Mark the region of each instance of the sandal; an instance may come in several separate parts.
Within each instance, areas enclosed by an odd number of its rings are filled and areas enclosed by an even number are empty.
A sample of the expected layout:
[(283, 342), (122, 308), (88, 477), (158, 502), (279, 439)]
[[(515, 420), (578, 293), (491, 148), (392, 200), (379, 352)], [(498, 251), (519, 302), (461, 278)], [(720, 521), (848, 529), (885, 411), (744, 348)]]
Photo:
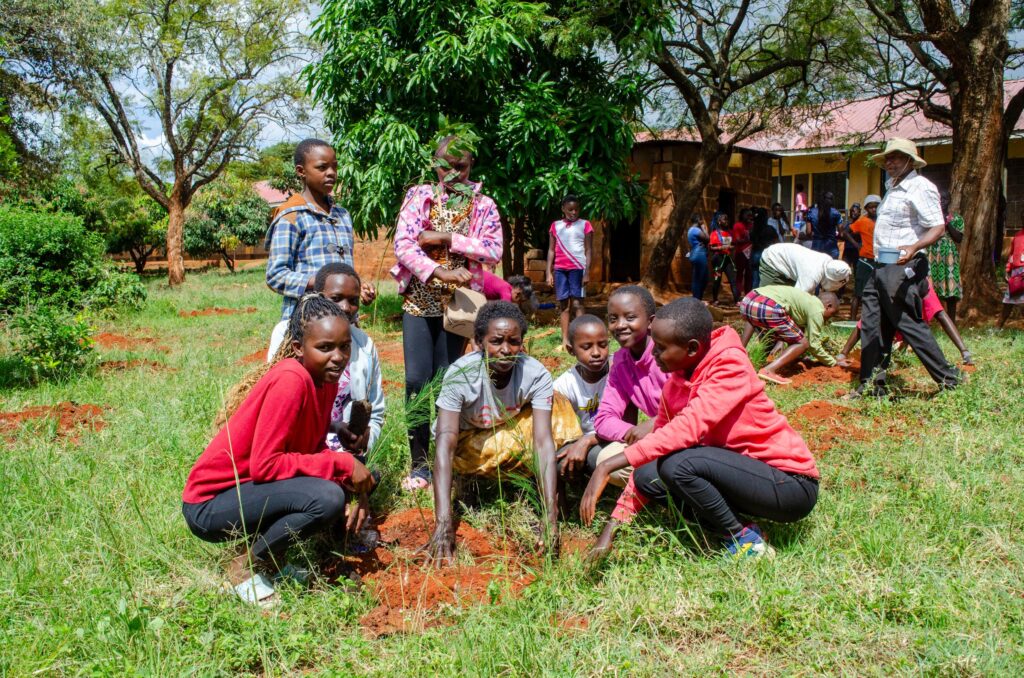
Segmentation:
[(757, 376), (763, 380), (778, 385), (787, 385), (792, 383), (792, 380), (781, 376), (777, 374), (768, 372), (763, 369), (757, 372)]

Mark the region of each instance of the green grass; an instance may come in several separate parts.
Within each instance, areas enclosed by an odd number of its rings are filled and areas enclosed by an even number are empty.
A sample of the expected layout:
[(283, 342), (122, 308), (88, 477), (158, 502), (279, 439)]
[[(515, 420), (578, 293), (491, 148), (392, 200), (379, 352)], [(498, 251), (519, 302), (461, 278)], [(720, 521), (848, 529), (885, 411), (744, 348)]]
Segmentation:
[[(599, 675), (660, 676), (707, 673), (1013, 675), (1024, 671), (1024, 525), (1024, 428), (1020, 398), (1024, 390), (1024, 334), (967, 331), (964, 338), (981, 365), (965, 387), (930, 399), (931, 383), (912, 357), (899, 359), (897, 373), (905, 396), (892, 403), (860, 402), (858, 419), (903, 427), (905, 436), (841, 442), (818, 454), (823, 480), (818, 508), (797, 526), (768, 526), (769, 539), (780, 551), (772, 562), (730, 564), (707, 554), (702, 533), (687, 529), (665, 511), (652, 511), (623, 533), (612, 558), (597, 572), (588, 572), (575, 557), (541, 566), (538, 580), (518, 600), (450, 611), (449, 626), (372, 641), (364, 637), (356, 620), (373, 606), (368, 594), (355, 595), (319, 583), (308, 591), (285, 589), (281, 608), (264, 614), (219, 593), (225, 549), (192, 538), (180, 516), (180, 494), (188, 469), (211, 437), (210, 423), (226, 391), (246, 369), (237, 359), (264, 346), (280, 307), (258, 272), (192, 275), (183, 289), (171, 291), (152, 280), (145, 310), (102, 326), (105, 331), (153, 338), (171, 351), (104, 352), (102, 359), (151, 358), (177, 371), (98, 373), (59, 385), (0, 392), (0, 410), (71, 400), (105, 406), (107, 427), (74, 445), (54, 438), (52, 425), (30, 426), (0, 446), (0, 516), (0, 675), (193, 675), (279, 674), (372, 675)], [(375, 500), (379, 508), (403, 502), (395, 488), (405, 463), (401, 367), (388, 364), (389, 417), (379, 461), (388, 478)], [(837, 385), (770, 391), (783, 412), (843, 392)], [(385, 294), (369, 330), (379, 339), (397, 340), (395, 296)], [(257, 306), (257, 314), (181, 319), (177, 310)], [(506, 507), (492, 501), (471, 510), (468, 521), (492, 526), (505, 518)], [(558, 340), (554, 334), (535, 341), (533, 352), (550, 357)], [(555, 622), (564, 617), (585, 617), (587, 630), (565, 630)], [(520, 498), (506, 508), (512, 520), (527, 513)], [(572, 520), (562, 529), (589, 535)]]

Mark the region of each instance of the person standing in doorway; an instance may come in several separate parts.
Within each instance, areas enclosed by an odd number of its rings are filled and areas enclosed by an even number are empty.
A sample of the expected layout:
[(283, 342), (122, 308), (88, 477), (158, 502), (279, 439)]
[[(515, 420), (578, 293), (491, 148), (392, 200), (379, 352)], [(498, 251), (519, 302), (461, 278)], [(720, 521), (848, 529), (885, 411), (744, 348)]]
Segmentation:
[(593, 227), (589, 221), (579, 218), (580, 200), (575, 194), (567, 194), (562, 200), (561, 207), (563, 218), (552, 223), (549, 230), (550, 236), (547, 258), (547, 283), (554, 287), (557, 300), (560, 306), (561, 335), (562, 339), (559, 350), (571, 352), (568, 346), (568, 328), (571, 320), (581, 315), (583, 311), (582, 302), (592, 256)]
[(825, 192), (819, 202), (808, 211), (805, 229), (809, 231), (811, 238), (811, 249), (828, 254), (834, 259), (839, 259), (837, 227), (842, 223), (842, 214), (833, 207), (834, 199), (832, 192)]
[(928, 292), (928, 273), (927, 248), (941, 238), (946, 229), (938, 191), (933, 183), (915, 171), (926, 165), (912, 141), (895, 138), (888, 141), (883, 152), (872, 156), (870, 160), (884, 168), (889, 178), (886, 183), (887, 191), (879, 206), (873, 235), (876, 257), (886, 249), (898, 250), (897, 263), (877, 265), (867, 283), (863, 294), (862, 329), (862, 357), (859, 386), (849, 397), (862, 397), (873, 380), (870, 395), (885, 395), (885, 373), (891, 356), (894, 333), (900, 331), (933, 379), (943, 388), (955, 388), (960, 382), (960, 372), (948, 362), (923, 317), (923, 298)]
[(747, 294), (752, 288), (752, 275), (750, 258), (752, 254), (751, 233), (754, 221), (752, 208), (745, 208), (740, 211), (739, 219), (732, 227), (733, 247), (733, 258), (736, 270), (736, 282), (741, 294)]
[(723, 274), (728, 280), (733, 298), (733, 303), (738, 305), (739, 295), (736, 280), (736, 273), (732, 255), (733, 246), (732, 239), (732, 232), (729, 228), (728, 223), (729, 219), (727, 214), (723, 212), (717, 212), (713, 220), (712, 229), (709, 238), (709, 248), (712, 253), (710, 264), (712, 279), (712, 293), (711, 306), (717, 306)]

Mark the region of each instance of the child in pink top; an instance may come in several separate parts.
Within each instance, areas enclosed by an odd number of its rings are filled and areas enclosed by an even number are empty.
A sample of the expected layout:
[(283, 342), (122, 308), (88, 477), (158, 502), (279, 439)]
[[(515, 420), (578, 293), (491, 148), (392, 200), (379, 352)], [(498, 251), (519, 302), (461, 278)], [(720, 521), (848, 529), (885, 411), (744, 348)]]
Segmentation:
[(597, 466), (581, 503), (581, 517), (586, 525), (593, 520), (595, 508), (612, 472), (632, 464), (635, 470), (592, 554), (595, 558), (609, 551), (616, 525), (631, 518), (650, 498), (671, 498), (692, 513), (703, 526), (720, 534), (732, 555), (766, 555), (771, 553), (756, 525), (743, 526), (736, 513), (763, 517), (779, 522), (793, 522), (806, 516), (816, 504), (819, 473), (807, 445), (769, 399), (735, 331), (728, 326), (712, 331), (712, 317), (702, 302), (691, 297), (678, 299), (661, 308), (652, 324), (654, 357), (663, 371), (672, 375), (665, 386), (653, 432)]
[(592, 257), (592, 226), (590, 222), (579, 218), (579, 197), (568, 193), (562, 200), (561, 207), (563, 219), (551, 223), (549, 246), (547, 258), (547, 283), (555, 288), (556, 297), (561, 307), (560, 315), (562, 336), (560, 350), (567, 350), (568, 327), (571, 314), (574, 319), (583, 313), (582, 300)]

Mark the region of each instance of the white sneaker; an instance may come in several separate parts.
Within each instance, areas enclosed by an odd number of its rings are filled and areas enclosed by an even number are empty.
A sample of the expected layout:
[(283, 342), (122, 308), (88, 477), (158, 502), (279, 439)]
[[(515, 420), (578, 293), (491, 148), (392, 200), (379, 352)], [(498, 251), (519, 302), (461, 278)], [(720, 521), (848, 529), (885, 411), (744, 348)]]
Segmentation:
[(269, 581), (261, 574), (260, 573), (235, 586), (230, 589), (234, 594), (246, 603), (258, 605), (265, 608), (274, 606), (277, 601), (275, 590)]

